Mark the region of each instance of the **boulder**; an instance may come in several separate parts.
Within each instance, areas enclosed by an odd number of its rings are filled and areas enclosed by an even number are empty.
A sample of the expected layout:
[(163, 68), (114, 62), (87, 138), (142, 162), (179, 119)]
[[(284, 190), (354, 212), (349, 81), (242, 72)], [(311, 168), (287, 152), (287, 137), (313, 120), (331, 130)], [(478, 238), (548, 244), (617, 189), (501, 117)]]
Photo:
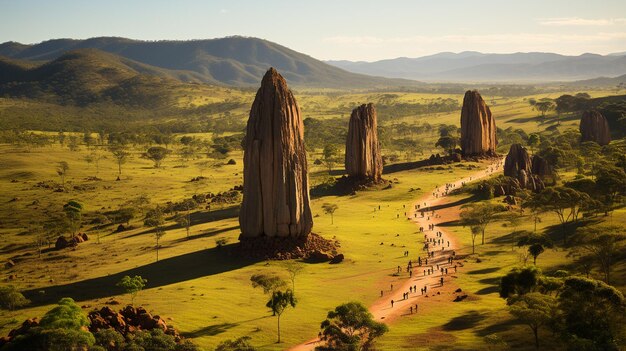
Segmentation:
[(66, 248), (70, 245), (70, 243), (65, 237), (61, 236), (59, 236), (55, 243), (55, 248), (56, 250), (60, 250)]
[(319, 250), (315, 250), (311, 252), (310, 252), (308, 256), (308, 259), (315, 262), (324, 262), (329, 261), (333, 259), (333, 255), (329, 253)]
[(82, 234), (78, 234), (82, 237), (83, 241), (88, 241), (89, 239), (88, 235), (85, 233), (80, 233)]
[(9, 259), (8, 259), (5, 264), (6, 269), (7, 268), (11, 268), (15, 266), (15, 262), (13, 260)]
[(340, 253), (340, 254), (335, 255), (330, 261), (329, 263), (332, 264), (336, 264), (341, 263), (344, 259), (344, 255)]
[(313, 223), (309, 200), (308, 170), (304, 140), (304, 125), (297, 103), (285, 80), (274, 68), (270, 68), (262, 79), (261, 86), (257, 93), (251, 109), (246, 131), (246, 138), (244, 144), (244, 174), (243, 197), (239, 219), (242, 238), (269, 237), (306, 237), (311, 231)]
[(608, 122), (604, 116), (595, 110), (590, 110), (583, 113), (580, 123), (581, 142), (593, 141), (602, 146), (609, 144), (611, 140)]
[(461, 135), (460, 142), (462, 151), (465, 156), (492, 156), (496, 155), (496, 148), (497, 144), (495, 119), (493, 118), (489, 108), (476, 90), (465, 92), (461, 114)]
[(377, 130), (377, 117), (376, 110), (373, 104), (361, 105), (353, 110), (349, 122), (345, 153), (345, 167), (348, 175), (352, 177), (372, 179), (376, 181), (380, 180), (382, 175), (383, 165)]
[(510, 177), (517, 178), (523, 170), (527, 174), (531, 174), (532, 170), (532, 165), (530, 157), (526, 149), (520, 144), (512, 144), (507, 155), (505, 159), (504, 168), (504, 175)]

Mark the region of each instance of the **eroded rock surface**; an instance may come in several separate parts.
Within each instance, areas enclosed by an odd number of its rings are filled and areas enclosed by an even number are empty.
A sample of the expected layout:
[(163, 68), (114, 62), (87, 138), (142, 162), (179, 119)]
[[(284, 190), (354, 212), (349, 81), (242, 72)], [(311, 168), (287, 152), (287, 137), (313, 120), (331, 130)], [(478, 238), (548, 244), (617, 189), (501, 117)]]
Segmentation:
[(309, 201), (308, 171), (304, 141), (303, 121), (297, 104), (283, 77), (272, 67), (264, 76), (260, 88), (257, 93), (250, 112), (244, 149), (244, 172), (243, 201), (239, 218), (242, 238), (269, 237), (296, 237), (307, 236), (311, 231), (313, 224)]
[(596, 111), (590, 110), (592, 111), (585, 111), (582, 116), (580, 123), (581, 142), (593, 141), (602, 146), (609, 144), (611, 140), (609, 127), (606, 119), (603, 115)]
[(496, 147), (497, 145), (495, 120), (492, 115), (489, 108), (476, 90), (465, 92), (461, 116), (461, 136), (460, 140), (461, 146), (464, 156), (492, 156), (496, 155)]
[(377, 131), (377, 116), (374, 104), (361, 105), (353, 110), (350, 118), (347, 138), (346, 142), (345, 165), (346, 170), (349, 176), (360, 178), (369, 178), (377, 181), (381, 179), (383, 169), (383, 165)]

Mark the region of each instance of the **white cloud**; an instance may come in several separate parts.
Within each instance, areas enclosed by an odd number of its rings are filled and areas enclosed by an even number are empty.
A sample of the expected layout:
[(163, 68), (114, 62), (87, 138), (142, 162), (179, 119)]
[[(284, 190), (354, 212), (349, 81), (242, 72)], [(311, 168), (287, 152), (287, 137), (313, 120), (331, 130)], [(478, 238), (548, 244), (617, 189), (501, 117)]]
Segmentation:
[(626, 18), (616, 18), (594, 19), (588, 19), (577, 17), (564, 17), (560, 18), (549, 18), (539, 19), (539, 24), (547, 26), (606, 26), (626, 24)]

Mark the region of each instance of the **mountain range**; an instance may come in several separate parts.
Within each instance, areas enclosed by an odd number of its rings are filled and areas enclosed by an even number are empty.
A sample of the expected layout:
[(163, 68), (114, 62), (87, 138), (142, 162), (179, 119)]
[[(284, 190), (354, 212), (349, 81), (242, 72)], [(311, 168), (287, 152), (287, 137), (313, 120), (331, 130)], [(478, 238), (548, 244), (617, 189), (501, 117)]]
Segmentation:
[[(106, 61), (111, 62), (115, 56), (120, 64), (139, 73), (163, 76), (183, 81), (234, 86), (256, 86), (267, 69), (273, 66), (286, 78), (289, 83), (299, 87), (350, 88), (361, 88), (366, 89), (380, 87), (414, 86), (420, 84), (414, 81), (367, 76), (346, 71), (280, 45), (262, 39), (236, 36), (216, 39), (181, 41), (144, 41), (115, 37), (100, 37), (83, 40), (67, 39), (57, 39), (31, 45), (14, 42), (7, 42), (0, 44), (0, 56), (6, 57), (0, 65), (6, 69), (9, 60), (20, 60), (22, 66), (32, 65), (32, 63), (53, 62), (62, 58), (69, 53), (75, 54), (87, 49), (92, 50), (89, 55), (92, 59), (98, 52), (107, 53)], [(2, 75), (8, 74), (1, 70)]]
[(354, 61), (326, 61), (327, 63), (351, 72), (393, 78), (403, 78), (434, 82), (485, 82), (530, 83), (569, 81), (584, 80), (599, 77), (613, 77), (626, 74), (626, 53), (616, 53), (607, 55), (589, 54), (584, 54), (577, 56), (569, 56), (552, 53), (531, 52), (527, 53), (497, 54), (489, 54), (471, 51), (457, 53), (445, 52), (417, 58), (409, 58), (403, 57), (372, 62)]

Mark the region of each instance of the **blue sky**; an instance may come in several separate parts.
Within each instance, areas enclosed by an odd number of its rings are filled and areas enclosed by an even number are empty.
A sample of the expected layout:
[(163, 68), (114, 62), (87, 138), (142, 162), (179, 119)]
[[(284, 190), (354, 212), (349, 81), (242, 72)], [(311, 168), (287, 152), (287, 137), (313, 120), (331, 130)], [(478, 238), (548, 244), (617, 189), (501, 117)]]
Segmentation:
[(373, 0), (245, 1), (241, 0), (215, 1), (182, 0), (176, 1), (154, 0), (150, 1), (30, 0), (0, 0), (0, 42), (13, 41), (35, 43), (54, 38), (87, 38), (97, 36), (116, 36), (148, 40), (173, 39), (201, 39), (237, 35), (260, 37), (286, 46), (320, 59), (374, 60), (404, 56), (417, 57), (444, 51), (459, 52), (469, 50), (500, 53), (538, 51), (578, 54), (587, 52), (606, 53), (626, 51), (626, 0), (519, 0), (515, 1), (415, 0)]

